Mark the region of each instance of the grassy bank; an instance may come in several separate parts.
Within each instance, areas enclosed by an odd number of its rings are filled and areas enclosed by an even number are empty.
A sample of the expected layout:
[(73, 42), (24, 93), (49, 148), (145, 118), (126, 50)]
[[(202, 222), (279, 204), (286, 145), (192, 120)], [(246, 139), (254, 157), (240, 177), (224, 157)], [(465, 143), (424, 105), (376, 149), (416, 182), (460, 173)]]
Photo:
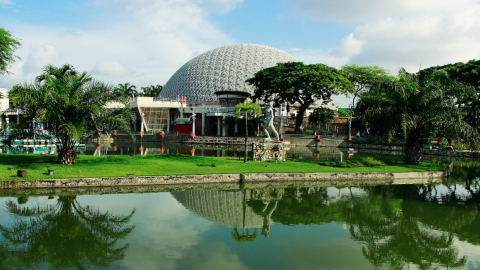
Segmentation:
[[(298, 159), (275, 163), (275, 161), (265, 162), (256, 162), (250, 161), (244, 165), (243, 158), (225, 157), (196, 157), (180, 155), (124, 156), (78, 156), (77, 164), (69, 166), (56, 164), (57, 156), (17, 155), (0, 154), (0, 181), (24, 180), (91, 177), (113, 177), (136, 176), (163, 175), (223, 174), (234, 173), (268, 173), (275, 172), (279, 173), (308, 172), (416, 172), (446, 170), (445, 166), (423, 163), (416, 166), (399, 163), (386, 165), (383, 161), (359, 161), (353, 160), (345, 165), (337, 161), (328, 163), (313, 159)], [(23, 178), (16, 177), (17, 170), (27, 170), (27, 177)], [(54, 169), (54, 176), (48, 176), (46, 169)], [(14, 166), (13, 170), (7, 169)]]

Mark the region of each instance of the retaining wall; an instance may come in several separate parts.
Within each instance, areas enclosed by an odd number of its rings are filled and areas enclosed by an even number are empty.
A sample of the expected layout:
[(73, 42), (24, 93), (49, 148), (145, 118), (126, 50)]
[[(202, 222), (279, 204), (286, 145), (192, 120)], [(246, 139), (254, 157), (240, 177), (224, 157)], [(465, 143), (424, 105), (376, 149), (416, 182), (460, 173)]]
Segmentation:
[(22, 180), (18, 181), (6, 181), (0, 182), (1, 189), (18, 189), (41, 188), (59, 188), (82, 187), (121, 186), (169, 185), (174, 184), (194, 184), (217, 183), (244, 183), (274, 181), (324, 181), (347, 180), (355, 181), (372, 180), (382, 180), (399, 181), (411, 179), (416, 179), (429, 180), (442, 178), (447, 176), (447, 172), (425, 172), (391, 173), (371, 172), (363, 173), (332, 173), (324, 172), (322, 173), (259, 173), (237, 174), (188, 175), (148, 176), (126, 177), (81, 178), (67, 179), (49, 179), (33, 181)]

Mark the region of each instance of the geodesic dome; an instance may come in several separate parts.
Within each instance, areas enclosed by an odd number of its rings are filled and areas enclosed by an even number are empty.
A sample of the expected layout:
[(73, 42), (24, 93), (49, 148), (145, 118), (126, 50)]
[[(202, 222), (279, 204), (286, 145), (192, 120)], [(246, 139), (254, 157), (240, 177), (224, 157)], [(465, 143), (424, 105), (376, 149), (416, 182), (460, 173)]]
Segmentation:
[(170, 78), (163, 88), (159, 97), (164, 98), (176, 98), (179, 96), (186, 96), (188, 101), (218, 101), (215, 91), (235, 91), (246, 92), (253, 94), (254, 88), (246, 83), (245, 80), (249, 79), (257, 72), (265, 68), (274, 66), (278, 63), (287, 62), (297, 62), (298, 60), (292, 56), (282, 51), (267, 46), (252, 44), (238, 44), (224, 46), (208, 51), (197, 56), (186, 63)]

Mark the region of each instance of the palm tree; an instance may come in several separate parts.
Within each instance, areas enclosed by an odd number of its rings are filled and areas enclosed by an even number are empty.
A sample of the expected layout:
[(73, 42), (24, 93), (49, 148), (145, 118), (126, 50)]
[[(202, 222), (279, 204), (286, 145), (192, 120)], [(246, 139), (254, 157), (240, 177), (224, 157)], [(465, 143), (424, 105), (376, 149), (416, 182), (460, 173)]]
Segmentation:
[[(65, 65), (59, 68), (49, 65), (44, 68), (44, 73), (36, 78), (36, 83), (30, 84), (16, 85), (10, 93), (16, 105), (24, 111), (27, 119), (35, 118), (43, 122), (45, 128), (58, 139), (57, 148), (59, 164), (75, 164), (76, 160), (75, 144), (81, 140), (85, 140), (98, 132), (107, 133), (115, 129), (129, 133), (129, 124), (135, 117), (127, 107), (110, 109), (106, 108), (107, 103), (118, 100), (115, 96), (113, 87), (92, 79), (87, 73), (77, 71), (70, 65)], [(126, 99), (123, 104), (126, 105)]]
[(124, 84), (118, 84), (118, 85), (115, 90), (118, 96), (118, 97), (122, 97), (126, 98), (133, 97), (137, 95), (136, 87), (135, 85), (131, 85), (128, 82)]
[(248, 115), (253, 113), (255, 117), (256, 116), (261, 114), (261, 109), (259, 105), (257, 104), (252, 104), (248, 101), (245, 100), (243, 103), (240, 103), (235, 106), (235, 110), (237, 118), (239, 118), (242, 111), (245, 112), (245, 148), (244, 163), (247, 163), (248, 149), (247, 145), (248, 135), (248, 124), (247, 126), (248, 119)]
[(0, 267), (5, 267), (21, 264), (27, 269), (36, 269), (49, 262), (49, 269), (62, 269), (67, 268), (86, 269), (93, 266), (97, 268), (107, 268), (113, 261), (121, 260), (124, 256), (129, 244), (117, 245), (118, 240), (126, 238), (133, 230), (135, 226), (123, 228), (130, 221), (136, 209), (126, 216), (117, 216), (107, 212), (103, 213), (89, 206), (85, 207), (80, 205), (74, 195), (59, 197), (56, 205), (44, 207), (38, 205), (32, 208), (22, 207), (13, 201), (6, 202), (6, 209), (16, 217), (14, 223), (7, 227), (0, 225), (0, 231), (5, 240), (0, 245), (0, 259), (7, 258), (6, 265), (0, 263)]
[(364, 95), (357, 106), (366, 107), (365, 120), (367, 122), (381, 125), (390, 140), (398, 133), (403, 131), (406, 137), (405, 160), (405, 164), (418, 164), (422, 158), (422, 150), (423, 146), (434, 132), (454, 133), (472, 145), (478, 145), (479, 132), (463, 120), (462, 109), (457, 105), (459, 101), (476, 98), (474, 89), (470, 87), (449, 79), (446, 72), (440, 71), (434, 73), (422, 80), (416, 75), (407, 73), (404, 69), (400, 69), (397, 82), (391, 80), (379, 81), (373, 85), (368, 95)]

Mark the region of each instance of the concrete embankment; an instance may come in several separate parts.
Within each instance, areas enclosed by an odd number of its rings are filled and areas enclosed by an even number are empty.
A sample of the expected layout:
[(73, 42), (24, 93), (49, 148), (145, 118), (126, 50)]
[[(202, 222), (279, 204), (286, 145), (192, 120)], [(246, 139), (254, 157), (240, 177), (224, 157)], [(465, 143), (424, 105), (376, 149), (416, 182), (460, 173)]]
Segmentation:
[(215, 190), (234, 191), (244, 189), (268, 189), (318, 187), (336, 187), (334, 186), (348, 187), (372, 185), (413, 184), (442, 183), (442, 178), (435, 178), (433, 179), (401, 179), (397, 180), (377, 179), (356, 179), (352, 180), (346, 179), (329, 180), (307, 181), (283, 181), (232, 183), (215, 183), (193, 184), (146, 185), (140, 186), (127, 185), (129, 186), (107, 186), (85, 187), (62, 187), (15, 189), (6, 189), (0, 190), (0, 196), (48, 196), (71, 195), (89, 195), (112, 194), (145, 193), (170, 192), (207, 191)]
[(378, 180), (387, 181), (392, 184), (403, 184), (420, 180), (425, 181), (429, 181), (442, 178), (447, 176), (447, 172), (436, 172), (401, 172), (395, 173), (373, 172), (353, 173), (339, 172), (299, 173), (258, 173), (236, 174), (189, 175), (144, 176), (126, 177), (79, 178), (69, 179), (49, 179), (33, 181), (22, 180), (18, 181), (6, 181), (0, 182), (1, 189), (64, 188), (99, 187), (136, 186), (163, 185), (194, 184), (223, 183), (242, 183), (273, 182), (306, 181), (321, 181), (328, 182), (343, 181), (360, 182), (367, 181), (374, 182)]

